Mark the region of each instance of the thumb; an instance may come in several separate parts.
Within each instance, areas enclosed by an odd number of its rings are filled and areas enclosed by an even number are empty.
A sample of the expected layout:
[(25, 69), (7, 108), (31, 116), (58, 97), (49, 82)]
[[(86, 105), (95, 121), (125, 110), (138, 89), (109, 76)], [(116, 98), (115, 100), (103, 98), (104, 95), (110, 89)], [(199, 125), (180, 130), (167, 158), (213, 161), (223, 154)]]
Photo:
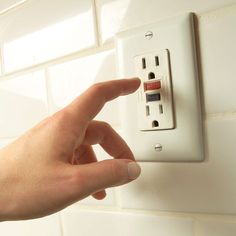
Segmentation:
[(83, 198), (104, 189), (115, 186), (121, 185), (129, 182), (137, 178), (141, 174), (141, 169), (139, 165), (135, 162), (129, 160), (123, 159), (117, 159), (113, 160), (109, 160), (76, 166), (76, 170), (77, 180), (77, 185), (78, 195), (79, 198)]

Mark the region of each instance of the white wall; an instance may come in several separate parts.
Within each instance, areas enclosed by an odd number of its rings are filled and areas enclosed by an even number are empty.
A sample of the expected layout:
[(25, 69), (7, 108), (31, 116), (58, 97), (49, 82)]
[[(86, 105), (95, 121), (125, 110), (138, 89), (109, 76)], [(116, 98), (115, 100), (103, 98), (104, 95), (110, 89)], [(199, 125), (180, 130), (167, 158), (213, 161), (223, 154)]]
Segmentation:
[[(236, 26), (236, 1), (230, 0), (148, 0), (39, 0), (18, 1), (0, 0), (0, 31), (1, 53), (0, 100), (0, 145), (3, 146), (24, 132), (46, 116), (63, 107), (90, 85), (95, 82), (116, 78), (114, 39), (115, 32), (125, 30), (184, 12), (196, 12), (198, 24), (199, 49), (202, 71), (201, 89), (205, 112), (204, 116), (205, 132), (206, 160), (202, 163), (142, 163), (142, 176), (131, 184), (115, 189), (109, 189), (107, 199), (97, 202), (91, 198), (86, 199), (57, 214), (43, 219), (23, 222), (10, 222), (0, 223), (0, 235), (15, 236), (47, 235), (64, 236), (83, 235), (90, 236), (95, 235), (136, 236), (153, 235), (176, 236), (236, 236), (236, 173), (235, 169), (236, 163), (236, 115), (236, 83), (235, 79), (236, 69)], [(109, 122), (122, 134), (118, 112), (119, 101), (111, 101), (96, 118)], [(108, 157), (100, 148), (96, 147), (96, 151), (100, 160)]]

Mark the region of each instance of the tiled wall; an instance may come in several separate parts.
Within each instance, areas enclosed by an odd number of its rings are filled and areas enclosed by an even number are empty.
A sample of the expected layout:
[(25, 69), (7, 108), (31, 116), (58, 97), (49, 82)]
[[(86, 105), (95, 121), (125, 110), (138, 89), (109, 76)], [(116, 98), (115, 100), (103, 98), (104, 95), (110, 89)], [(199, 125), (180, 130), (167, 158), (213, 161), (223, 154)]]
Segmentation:
[[(94, 82), (113, 79), (116, 77), (114, 38), (115, 33), (183, 12), (195, 12), (198, 20), (199, 48), (202, 71), (201, 89), (205, 113), (204, 117), (205, 131), (206, 160), (202, 163), (142, 163), (142, 176), (137, 181), (122, 187), (108, 190), (108, 197), (102, 201), (96, 201), (91, 198), (86, 199), (57, 214), (42, 219), (22, 222), (8, 222), (0, 223), (0, 235), (13, 236), (19, 235), (30, 236), (40, 235), (49, 236), (90, 236), (94, 235), (135, 236), (236, 236), (236, 144), (236, 82), (235, 78), (236, 70), (236, 1), (230, 0), (148, 0), (28, 0), (24, 1), (0, 0), (0, 49), (1, 54), (0, 101), (0, 146), (3, 147), (46, 116), (53, 113), (67, 104)], [(105, 120), (123, 135), (119, 117), (119, 100), (108, 103), (96, 119)], [(100, 160), (107, 158), (107, 154), (96, 146), (96, 152)]]

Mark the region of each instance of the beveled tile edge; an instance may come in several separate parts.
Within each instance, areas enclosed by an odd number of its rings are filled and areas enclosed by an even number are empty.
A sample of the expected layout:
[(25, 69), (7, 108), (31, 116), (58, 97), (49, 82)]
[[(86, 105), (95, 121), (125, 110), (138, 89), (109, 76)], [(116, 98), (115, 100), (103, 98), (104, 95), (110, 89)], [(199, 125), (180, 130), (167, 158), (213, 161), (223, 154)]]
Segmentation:
[(20, 2), (16, 2), (10, 6), (5, 9), (1, 11), (0, 12), (0, 16), (1, 16), (8, 13), (8, 12), (17, 10), (17, 9), (25, 4), (31, 0), (21, 0)]

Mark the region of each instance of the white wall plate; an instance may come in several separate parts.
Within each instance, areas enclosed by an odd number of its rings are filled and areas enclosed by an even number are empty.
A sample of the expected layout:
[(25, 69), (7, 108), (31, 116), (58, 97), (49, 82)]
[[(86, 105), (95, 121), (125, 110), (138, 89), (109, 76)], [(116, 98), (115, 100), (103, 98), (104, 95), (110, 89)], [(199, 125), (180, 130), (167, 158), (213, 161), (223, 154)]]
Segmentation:
[[(122, 99), (122, 127), (124, 130), (124, 137), (130, 147), (134, 153), (135, 157), (138, 161), (171, 161), (175, 162), (180, 161), (188, 162), (195, 161), (200, 161), (204, 160), (203, 135), (199, 89), (198, 72), (196, 56), (195, 40), (193, 14), (185, 14), (180, 16), (127, 31), (118, 33), (116, 39), (116, 43), (119, 77), (130, 77), (137, 76), (141, 77), (142, 83), (138, 92)], [(174, 129), (164, 129), (146, 130), (140, 128), (140, 112), (138, 98), (140, 90), (144, 87), (143, 82), (148, 78), (142, 78), (142, 73), (137, 73), (137, 59), (142, 58), (143, 55), (151, 55), (156, 52), (164, 52), (165, 50), (169, 52), (170, 76), (171, 76), (174, 118)], [(148, 64), (147, 68), (151, 71)], [(162, 92), (165, 93), (164, 87)], [(162, 75), (156, 75), (157, 77)]]

